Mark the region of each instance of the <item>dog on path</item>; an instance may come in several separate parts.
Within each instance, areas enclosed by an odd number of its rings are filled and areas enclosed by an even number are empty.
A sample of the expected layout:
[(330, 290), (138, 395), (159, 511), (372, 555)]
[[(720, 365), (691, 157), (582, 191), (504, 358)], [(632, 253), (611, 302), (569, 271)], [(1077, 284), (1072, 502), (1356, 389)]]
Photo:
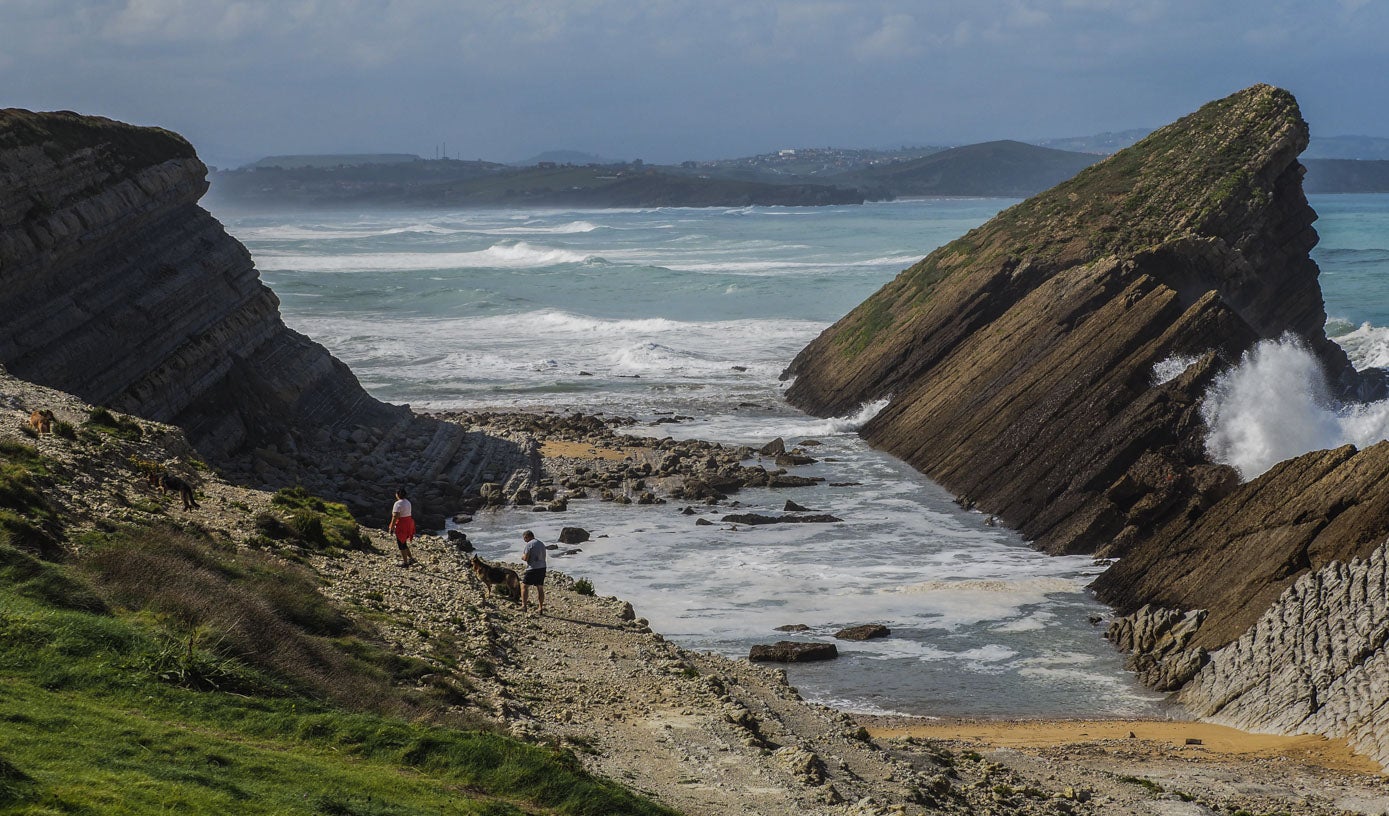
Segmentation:
[(55, 416), (52, 410), (46, 409), (34, 410), (29, 417), (29, 425), (36, 434), (51, 434), (53, 422), (55, 421)]
[(493, 593), (494, 587), (498, 585), (505, 585), (508, 596), (514, 600), (520, 597), (520, 581), (514, 570), (504, 567), (488, 564), (481, 557), (473, 556), (470, 560), (471, 569), (487, 587), (489, 596)]
[(162, 495), (171, 492), (177, 492), (182, 500), (184, 512), (201, 507), (196, 500), (192, 486), (187, 482), (167, 472), (163, 472), (157, 475), (158, 486)]

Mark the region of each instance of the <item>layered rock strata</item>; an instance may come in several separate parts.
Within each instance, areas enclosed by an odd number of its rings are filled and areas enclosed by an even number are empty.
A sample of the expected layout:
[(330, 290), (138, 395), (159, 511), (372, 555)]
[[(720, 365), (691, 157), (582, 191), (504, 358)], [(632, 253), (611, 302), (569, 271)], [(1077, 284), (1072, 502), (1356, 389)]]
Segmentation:
[(369, 397), (349, 370), (318, 344), (283, 325), (275, 295), (261, 283), (249, 253), (196, 203), (207, 189), (206, 169), (188, 142), (171, 132), (71, 114), (0, 110), (0, 312), (6, 316), (0, 338), (0, 362), (15, 376), (73, 393), (90, 402), (182, 427), (203, 456), (252, 482), (272, 486), (298, 483), (348, 502), (369, 518), (380, 518), (397, 483), (419, 489), (425, 522), (441, 522), (443, 510), (468, 495), (488, 467), (507, 474), (529, 463), (520, 447), (454, 425), (413, 416), (406, 407), (387, 405)]
[(1194, 713), (1209, 720), (1251, 730), (1321, 734), (1344, 739), (1389, 769), (1389, 542), (1375, 548), (1367, 558), (1334, 563), (1303, 576), (1279, 596), (1254, 626), (1233, 642), (1213, 654), (1203, 669), (1183, 688), (1179, 699)]
[[(1052, 552), (1089, 552), (1113, 542), (1132, 545), (1156, 519), (1193, 501), (1208, 506), (1230, 484), (1232, 474), (1213, 469), (1204, 453), (1198, 402), (1213, 376), (1258, 340), (1293, 332), (1311, 345), (1339, 381), (1355, 377), (1343, 352), (1324, 337), (1325, 313), (1309, 251), (1315, 244), (1314, 214), (1302, 194), (1297, 156), (1307, 143), (1307, 129), (1290, 94), (1258, 85), (1202, 109), (929, 254), (823, 333), (796, 357), (784, 375), (795, 378), (787, 400), (817, 415), (843, 414), (866, 402), (891, 397), (890, 404), (861, 430), (868, 442), (893, 453)], [(1181, 376), (1156, 385), (1154, 366), (1178, 356), (1197, 360)]]
[[(1212, 381), (1260, 340), (1294, 336), (1320, 359), (1332, 392), (1344, 398), (1380, 396), (1383, 376), (1358, 374), (1324, 332), (1325, 312), (1310, 251), (1317, 239), (1297, 157), (1307, 144), (1307, 129), (1289, 93), (1257, 85), (1211, 104), (930, 254), (817, 338), (789, 366), (789, 401), (818, 414), (844, 413), (869, 400), (891, 399), (862, 432), (870, 443), (894, 453), (958, 494), (962, 502), (999, 516), (1045, 550), (1124, 556), (1094, 583), (1099, 597), (1126, 615), (1110, 630), (1143, 680), (1159, 688), (1239, 688), (1239, 693), (1191, 691), (1219, 702), (1200, 711), (1224, 712), (1235, 697), (1249, 697), (1227, 715), (1260, 727), (1350, 735), (1379, 751), (1387, 726), (1365, 726), (1368, 711), (1382, 715), (1389, 689), (1334, 653), (1347, 647), (1363, 658), (1383, 648), (1327, 628), (1319, 611), (1293, 617), (1286, 593), (1302, 577), (1369, 554), (1389, 536), (1389, 444), (1313, 452), (1282, 463), (1248, 484), (1207, 454), (1201, 402)], [(1364, 592), (1321, 604), (1356, 618), (1372, 612)], [(1288, 719), (1261, 708), (1297, 699), (1305, 711)], [(1283, 665), (1289, 643), (1303, 644), (1295, 671)], [(1270, 635), (1270, 604), (1286, 626)], [(1317, 715), (1335, 687), (1335, 713)], [(1285, 678), (1289, 671), (1318, 679), (1298, 685)], [(1229, 666), (1221, 684), (1203, 679)]]

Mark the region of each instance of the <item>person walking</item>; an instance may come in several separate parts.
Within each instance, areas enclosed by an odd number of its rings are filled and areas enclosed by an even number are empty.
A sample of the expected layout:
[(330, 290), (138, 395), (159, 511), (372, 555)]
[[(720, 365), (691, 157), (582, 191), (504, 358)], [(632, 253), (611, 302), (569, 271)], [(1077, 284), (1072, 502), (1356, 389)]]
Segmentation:
[(523, 611), (527, 611), (530, 587), (534, 586), (537, 591), (537, 614), (543, 615), (545, 594), (543, 586), (546, 572), (546, 549), (544, 544), (534, 536), (532, 531), (528, 530), (523, 533), (523, 550), (521, 558), (527, 565), (522, 577), (521, 598)]
[(388, 530), (395, 535), (401, 556), (401, 567), (413, 566), (416, 562), (407, 544), (415, 537), (416, 532), (415, 525), (412, 515), (412, 506), (404, 487), (397, 489), (395, 494), (396, 500), (393, 506)]

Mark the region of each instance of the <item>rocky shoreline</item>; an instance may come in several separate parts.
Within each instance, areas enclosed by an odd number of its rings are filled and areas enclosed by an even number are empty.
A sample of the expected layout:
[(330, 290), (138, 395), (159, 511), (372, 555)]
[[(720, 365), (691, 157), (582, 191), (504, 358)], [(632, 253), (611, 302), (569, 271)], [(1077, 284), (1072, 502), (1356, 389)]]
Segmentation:
[[(779, 670), (679, 648), (652, 630), (624, 600), (584, 594), (571, 578), (555, 573), (544, 616), (523, 613), (514, 601), (489, 593), (468, 567), (465, 553), (445, 538), (423, 535), (416, 544), (418, 568), (398, 568), (384, 530), (362, 528), (371, 549), (324, 553), (271, 550), (315, 569), (325, 593), (373, 624), (395, 651), (437, 664), (437, 673), (418, 678), (422, 689), (445, 686), (456, 691), (454, 710), (492, 723), (525, 740), (567, 746), (586, 767), (685, 812), (703, 814), (875, 814), (908, 813), (1053, 814), (1197, 813), (1280, 809), (1312, 814), (1379, 813), (1336, 804), (1387, 793), (1383, 777), (1323, 772), (1301, 759), (1211, 757), (1188, 751), (1163, 769), (1163, 789), (1179, 790), (1206, 810), (1175, 810), (1132, 778), (1148, 778), (1143, 764), (1156, 756), (1087, 743), (1021, 752), (1004, 744), (914, 736), (901, 730), (905, 723), (855, 717), (804, 701)], [(270, 507), (270, 494), (228, 482), (193, 464), (195, 455), (176, 428), (138, 420), (144, 431), (138, 442), (68, 440), (54, 435), (30, 441), (72, 476), (53, 487), (93, 527), (126, 520), (191, 525), (236, 547), (256, 546), (257, 515)], [(485, 420), (496, 433), (511, 432), (536, 455), (535, 489), (557, 484), (566, 500), (600, 502), (571, 495), (590, 486), (563, 482), (590, 474), (599, 482), (671, 457), (671, 443), (619, 435), (607, 422), (550, 415), (489, 414)], [(0, 381), (5, 410), (2, 434), (11, 438), (34, 405), (52, 408), (58, 419), (76, 426), (90, 408), (72, 397), (4, 376)], [(183, 513), (145, 493), (131, 456), (158, 461), (195, 482), (202, 508)], [(691, 474), (721, 471), (704, 464), (741, 456), (745, 449), (681, 442), (674, 450), (699, 451), (707, 457), (682, 456), (692, 470), (653, 468), (646, 489), (678, 491)], [(441, 640), (471, 659), (449, 665), (434, 656)], [(1310, 781), (1333, 793), (1311, 796), (1299, 787)], [(749, 478), (764, 480), (769, 471), (748, 467)], [(496, 512), (535, 512), (524, 505)]]

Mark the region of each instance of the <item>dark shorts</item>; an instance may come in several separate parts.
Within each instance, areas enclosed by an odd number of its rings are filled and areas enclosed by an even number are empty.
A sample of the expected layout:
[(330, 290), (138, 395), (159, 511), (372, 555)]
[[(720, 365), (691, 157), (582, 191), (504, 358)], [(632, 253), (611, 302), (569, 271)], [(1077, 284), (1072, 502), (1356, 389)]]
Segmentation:
[(543, 586), (547, 569), (541, 568), (539, 569), (526, 569), (522, 577), (522, 583), (526, 585), (537, 586)]

